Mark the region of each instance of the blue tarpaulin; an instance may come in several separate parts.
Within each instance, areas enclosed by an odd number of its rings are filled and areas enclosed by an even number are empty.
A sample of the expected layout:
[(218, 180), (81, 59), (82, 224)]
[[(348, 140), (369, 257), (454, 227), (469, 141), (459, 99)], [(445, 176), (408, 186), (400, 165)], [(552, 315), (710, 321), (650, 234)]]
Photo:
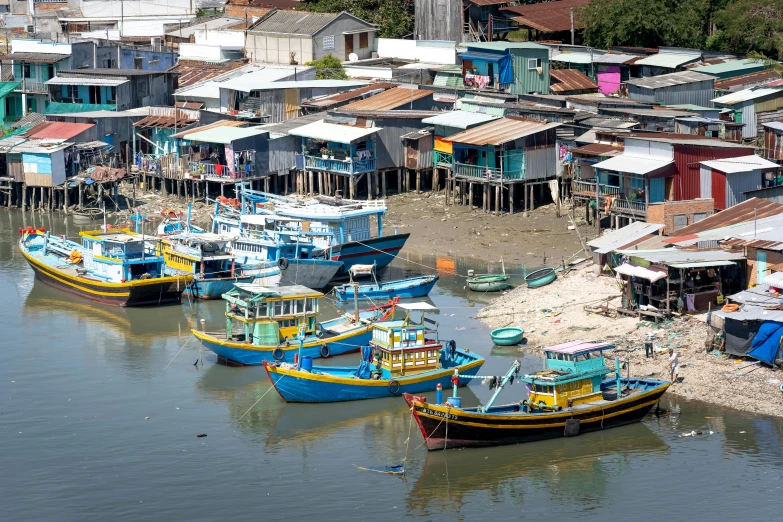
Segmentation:
[(372, 357), (372, 346), (367, 345), (361, 347), (362, 360), (357, 370), (354, 375), (361, 379), (369, 379), (371, 374), (370, 360)]
[(474, 51), (467, 51), (460, 56), (464, 60), (490, 62), (498, 64), (498, 81), (501, 85), (514, 83), (511, 55), (509, 54), (502, 54)]
[(514, 83), (512, 63), (511, 56), (506, 54), (498, 63), (499, 67), (499, 82), (501, 85)]
[(783, 323), (768, 321), (764, 321), (752, 341), (752, 348), (747, 355), (770, 365), (773, 365), (780, 349), (780, 343), (783, 336)]

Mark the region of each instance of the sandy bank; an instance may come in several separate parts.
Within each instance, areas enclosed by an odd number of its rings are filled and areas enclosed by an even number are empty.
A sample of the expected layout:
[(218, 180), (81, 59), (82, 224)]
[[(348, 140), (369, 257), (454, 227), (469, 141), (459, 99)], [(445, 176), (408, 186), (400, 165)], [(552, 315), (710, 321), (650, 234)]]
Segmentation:
[[(666, 351), (670, 346), (680, 353), (680, 382), (671, 387), (669, 393), (755, 413), (783, 417), (783, 394), (779, 389), (783, 376), (781, 372), (757, 364), (750, 366), (755, 361), (713, 355), (704, 351), (712, 337), (713, 329), (705, 323), (706, 314), (678, 318), (655, 327), (652, 323), (627, 316), (608, 317), (585, 311), (585, 306), (593, 307), (607, 301), (613, 308), (620, 304), (620, 292), (613, 278), (594, 276), (593, 265), (589, 264), (560, 277), (548, 287), (532, 290), (525, 287), (519, 287), (497, 298), (479, 312), (478, 317), (493, 328), (511, 325), (525, 328), (527, 344), (518, 349), (540, 352), (541, 347), (578, 339), (615, 341), (617, 348), (612, 355), (630, 360), (631, 375), (669, 380)], [(655, 358), (646, 358), (642, 342), (651, 333), (657, 354)]]

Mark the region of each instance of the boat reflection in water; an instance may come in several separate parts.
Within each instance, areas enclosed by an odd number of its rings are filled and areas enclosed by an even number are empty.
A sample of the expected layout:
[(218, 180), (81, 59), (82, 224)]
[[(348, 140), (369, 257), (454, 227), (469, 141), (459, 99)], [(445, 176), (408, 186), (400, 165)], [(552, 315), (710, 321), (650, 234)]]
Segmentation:
[[(538, 442), (534, 444), (499, 447), (480, 451), (436, 451), (427, 453), (423, 469), (406, 499), (409, 514), (423, 515), (457, 511), (477, 496), (481, 498), (491, 497), (495, 503), (509, 502), (523, 507), (526, 495), (543, 493), (553, 504), (552, 509), (583, 511), (599, 505), (613, 495), (611, 488), (626, 465), (630, 466), (633, 461), (654, 454), (667, 454), (671, 449), (652, 428), (640, 423), (622, 429), (586, 434), (578, 439), (564, 438)], [(415, 471), (410, 469), (408, 476), (414, 475)], [(542, 498), (537, 498), (536, 504), (540, 504)]]

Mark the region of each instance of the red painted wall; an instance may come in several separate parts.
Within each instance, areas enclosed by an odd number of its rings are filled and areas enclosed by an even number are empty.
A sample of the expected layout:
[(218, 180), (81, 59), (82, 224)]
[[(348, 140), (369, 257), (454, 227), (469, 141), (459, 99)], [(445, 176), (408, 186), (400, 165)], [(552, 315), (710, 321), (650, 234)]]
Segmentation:
[(714, 208), (720, 210), (725, 210), (726, 206), (726, 174), (713, 169), (711, 170), (712, 186), (712, 197), (714, 201)]
[[(673, 179), (674, 201), (680, 201), (700, 198), (700, 169), (699, 162), (704, 161), (749, 155), (754, 153), (754, 147), (721, 148), (701, 146), (689, 144), (674, 144), (674, 162), (677, 171)], [(725, 179), (723, 185), (723, 207), (725, 207)], [(713, 175), (713, 196), (715, 199), (715, 183)], [(716, 208), (723, 208), (717, 206), (717, 197), (716, 200)]]

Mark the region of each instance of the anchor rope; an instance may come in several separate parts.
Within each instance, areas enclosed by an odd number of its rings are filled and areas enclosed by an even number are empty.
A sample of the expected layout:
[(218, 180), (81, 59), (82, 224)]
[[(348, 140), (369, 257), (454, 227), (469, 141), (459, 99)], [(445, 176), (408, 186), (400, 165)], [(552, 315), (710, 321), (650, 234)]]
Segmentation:
[(237, 421), (241, 420), (248, 413), (268, 394), (271, 390), (275, 389), (276, 385), (281, 379), (287, 375), (283, 374), (282, 374), (279, 379), (276, 380), (273, 384), (248, 410), (241, 416), (237, 419)]
[(196, 336), (193, 334), (191, 334), (190, 338), (181, 346), (175, 355), (172, 359), (166, 366), (163, 370), (165, 372), (166, 370), (173, 362), (185, 346)]

